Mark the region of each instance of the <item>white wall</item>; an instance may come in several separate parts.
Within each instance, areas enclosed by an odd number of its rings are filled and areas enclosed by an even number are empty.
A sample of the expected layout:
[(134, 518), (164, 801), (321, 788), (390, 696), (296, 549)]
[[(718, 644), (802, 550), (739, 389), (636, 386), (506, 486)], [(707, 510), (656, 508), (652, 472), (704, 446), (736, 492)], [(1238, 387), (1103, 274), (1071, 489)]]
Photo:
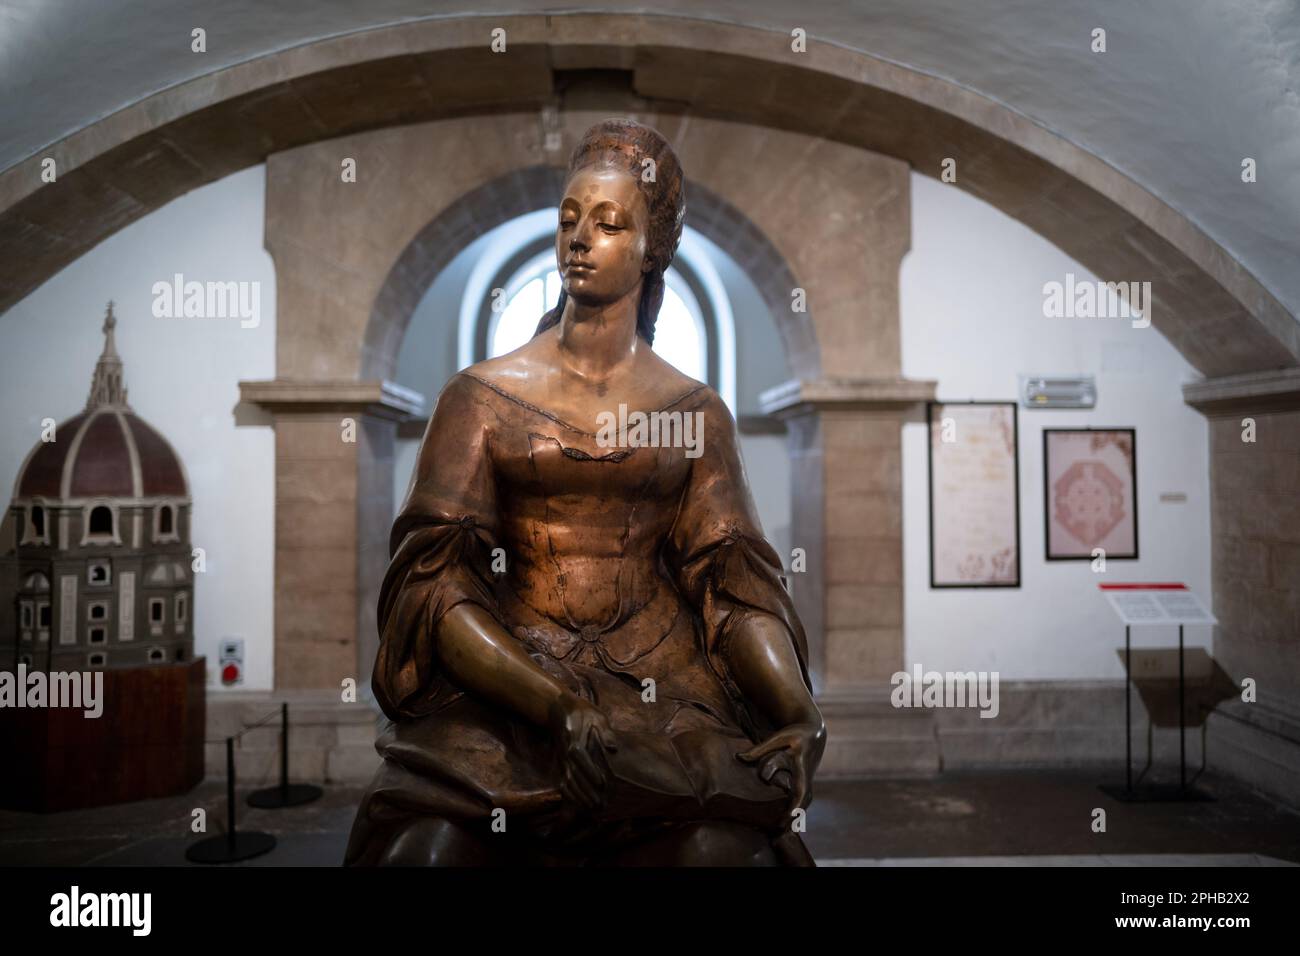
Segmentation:
[[(924, 421), (905, 426), (903, 444), (905, 633), (908, 668), (998, 670), (1003, 679), (1079, 679), (1123, 677), (1115, 649), (1123, 646), (1123, 629), (1097, 590), (1099, 581), (1182, 581), (1210, 600), (1210, 548), (1207, 434), (1205, 419), (1181, 401), (1180, 383), (1199, 377), (1155, 328), (1135, 329), (1123, 319), (1051, 319), (1043, 317), (1043, 285), (1073, 272), (1079, 280), (1097, 278), (1026, 227), (959, 189), (913, 174), (913, 245), (901, 272), (903, 374), (910, 378), (937, 379), (939, 400), (1015, 400), (1018, 373), (1095, 373), (1099, 396), (1096, 409), (1084, 411), (1019, 410), (1022, 583), (1020, 589), (936, 590), (929, 589), (927, 446)], [(1044, 552), (1042, 433), (1043, 427), (1136, 427), (1139, 561), (1109, 561), (1105, 575), (1093, 574), (1089, 562), (1046, 562)], [(1133, 641), (1176, 647), (1177, 634), (1146, 631)], [(1209, 628), (1187, 629), (1187, 644), (1209, 647)], [(1186, 503), (1160, 502), (1161, 492), (1185, 492)]]
[[(271, 688), (273, 679), (273, 555), (274, 433), (263, 424), (237, 428), (238, 380), (275, 377), (275, 287), (272, 260), (262, 249), (265, 168), (258, 165), (179, 198), (114, 235), (48, 281), (0, 317), (0, 402), (7, 413), (0, 417), (0, 478), (10, 490), (24, 457), (38, 440), (41, 418), (66, 419), (84, 408), (95, 363), (104, 343), (101, 331), (106, 300), (115, 301), (117, 348), (123, 359), (129, 402), (137, 414), (160, 431), (180, 455), (191, 485), (193, 544), (206, 550), (207, 568), (195, 581), (195, 654), (207, 656), (209, 685), (216, 684), (218, 641), (235, 636), (245, 640), (245, 688)], [(152, 285), (179, 272), (189, 281), (260, 281), (261, 324), (247, 329), (235, 318), (154, 318)]]

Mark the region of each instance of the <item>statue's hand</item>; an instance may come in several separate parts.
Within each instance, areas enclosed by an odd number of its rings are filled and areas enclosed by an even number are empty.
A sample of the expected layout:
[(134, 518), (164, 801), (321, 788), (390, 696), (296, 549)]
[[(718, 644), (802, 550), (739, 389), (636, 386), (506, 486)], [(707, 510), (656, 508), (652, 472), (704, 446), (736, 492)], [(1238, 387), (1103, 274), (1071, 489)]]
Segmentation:
[(825, 724), (820, 721), (790, 724), (774, 733), (764, 741), (747, 751), (738, 753), (737, 758), (749, 764), (757, 763), (760, 777), (764, 782), (781, 787), (792, 795), (788, 809), (790, 813), (805, 806), (810, 801), (812, 780), (825, 748), (826, 738)]
[(562, 772), (561, 790), (565, 798), (589, 810), (596, 810), (603, 804), (611, 774), (605, 753), (617, 750), (613, 731), (606, 716), (595, 705), (572, 694), (564, 694), (552, 706), (548, 715)]

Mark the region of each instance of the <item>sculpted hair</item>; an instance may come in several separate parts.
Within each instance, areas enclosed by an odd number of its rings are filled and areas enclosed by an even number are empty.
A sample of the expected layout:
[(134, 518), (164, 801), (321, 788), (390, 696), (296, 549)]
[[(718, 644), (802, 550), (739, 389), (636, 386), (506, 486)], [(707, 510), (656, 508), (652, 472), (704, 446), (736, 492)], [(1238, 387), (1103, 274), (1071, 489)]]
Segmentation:
[[(684, 181), (681, 168), (675, 153), (664, 137), (651, 127), (626, 119), (608, 119), (590, 128), (573, 151), (568, 168), (569, 177), (584, 167), (601, 164), (623, 169), (635, 178), (646, 201), (649, 212), (647, 252), (654, 265), (645, 275), (637, 315), (637, 333), (652, 345), (658, 313), (664, 296), (664, 273), (671, 262), (680, 241), (685, 215)], [(558, 323), (567, 301), (567, 292), (562, 290), (557, 305), (543, 316), (534, 335), (539, 334)], [(653, 180), (647, 181), (646, 169), (653, 169)]]

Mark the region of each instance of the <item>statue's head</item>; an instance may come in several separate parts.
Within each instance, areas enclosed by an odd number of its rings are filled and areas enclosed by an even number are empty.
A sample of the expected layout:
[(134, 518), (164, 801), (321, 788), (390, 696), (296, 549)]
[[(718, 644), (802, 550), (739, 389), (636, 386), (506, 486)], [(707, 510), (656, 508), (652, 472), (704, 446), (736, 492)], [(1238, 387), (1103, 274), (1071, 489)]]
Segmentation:
[(589, 128), (571, 156), (557, 227), (556, 255), (564, 286), (558, 304), (539, 324), (538, 333), (559, 322), (569, 295), (582, 303), (597, 305), (619, 300), (640, 286), (637, 315), (637, 331), (648, 343), (653, 341), (655, 323), (664, 293), (664, 274), (680, 241), (685, 212), (683, 175), (672, 146), (654, 129), (630, 120), (610, 119)]

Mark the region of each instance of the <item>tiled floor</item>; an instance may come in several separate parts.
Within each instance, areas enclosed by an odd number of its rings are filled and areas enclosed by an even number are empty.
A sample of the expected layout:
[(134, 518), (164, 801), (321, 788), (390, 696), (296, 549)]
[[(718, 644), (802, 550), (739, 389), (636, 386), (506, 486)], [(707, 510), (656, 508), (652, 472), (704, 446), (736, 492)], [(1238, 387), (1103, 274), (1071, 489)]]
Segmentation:
[[(1282, 862), (1300, 863), (1300, 815), (1224, 780), (1202, 779), (1197, 784), (1218, 798), (1210, 803), (1124, 804), (1101, 794), (1096, 772), (1004, 772), (948, 775), (935, 779), (820, 782), (809, 814), (805, 842), (823, 865), (911, 866), (916, 865), (1275, 865)], [(224, 784), (211, 780), (184, 797), (49, 815), (0, 812), (0, 865), (185, 865), (184, 848), (202, 837), (190, 830), (195, 808), (207, 810), (209, 835), (225, 832)], [(245, 865), (338, 865), (361, 790), (334, 786), (316, 803), (279, 812), (238, 807), (240, 829), (272, 832), (279, 841), (274, 851)], [(1093, 832), (1094, 809), (1106, 810), (1106, 832)]]

